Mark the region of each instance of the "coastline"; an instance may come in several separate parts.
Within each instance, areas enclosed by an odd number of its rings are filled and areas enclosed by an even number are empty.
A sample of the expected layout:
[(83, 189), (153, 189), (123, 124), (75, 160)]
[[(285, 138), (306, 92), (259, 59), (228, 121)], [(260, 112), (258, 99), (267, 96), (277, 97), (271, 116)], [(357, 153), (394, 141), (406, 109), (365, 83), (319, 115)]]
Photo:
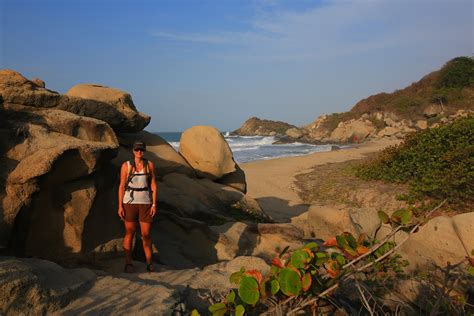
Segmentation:
[(264, 211), (276, 220), (280, 222), (289, 222), (292, 217), (299, 215), (307, 210), (309, 205), (304, 203), (300, 198), (298, 194), (298, 188), (296, 184), (296, 176), (304, 173), (311, 172), (314, 167), (325, 164), (365, 158), (366, 154), (373, 153), (389, 146), (398, 144), (402, 140), (394, 139), (378, 139), (348, 148), (335, 151), (311, 153), (307, 155), (292, 157), (287, 157), (256, 161), (243, 163), (239, 165), (245, 172), (247, 184), (247, 194), (257, 200)]

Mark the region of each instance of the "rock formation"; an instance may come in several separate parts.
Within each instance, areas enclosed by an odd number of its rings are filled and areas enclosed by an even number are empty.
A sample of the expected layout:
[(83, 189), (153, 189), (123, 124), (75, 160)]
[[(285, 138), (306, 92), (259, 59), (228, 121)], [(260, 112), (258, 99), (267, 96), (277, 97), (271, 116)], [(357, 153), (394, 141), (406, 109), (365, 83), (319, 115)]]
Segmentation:
[(179, 152), (196, 171), (199, 176), (209, 178), (214, 180), (236, 171), (236, 165), (231, 151), (229, 146), (220, 132), (216, 128), (208, 126), (195, 126), (184, 131), (181, 136)]
[(291, 128), (295, 128), (295, 126), (284, 122), (279, 121), (263, 120), (256, 117), (252, 117), (245, 122), (240, 128), (232, 132), (233, 135), (249, 136), (253, 136), (257, 135), (262, 136), (267, 136), (284, 135), (287, 130)]
[(218, 131), (210, 127), (198, 127), (185, 133), (182, 143), (184, 156), (177, 152), (159, 136), (142, 131), (151, 118), (138, 112), (129, 93), (99, 85), (78, 85), (70, 89), (66, 96), (47, 89), (44, 83), (37, 78), (34, 82), (11, 70), (0, 70), (0, 89), (1, 99), (0, 132), (2, 139), (0, 158), (4, 167), (0, 177), (0, 207), (0, 246), (15, 255), (40, 257), (64, 263), (83, 258), (122, 237), (122, 224), (117, 217), (117, 190), (119, 169), (122, 162), (132, 158), (131, 147), (134, 140), (142, 138), (148, 145), (147, 158), (155, 163), (158, 183), (158, 200), (161, 207), (174, 214), (173, 221), (180, 223), (192, 218), (197, 226), (232, 221), (235, 217), (264, 221), (271, 220), (261, 209), (256, 201), (242, 193), (246, 191), (245, 176), (235, 163), (228, 145)]

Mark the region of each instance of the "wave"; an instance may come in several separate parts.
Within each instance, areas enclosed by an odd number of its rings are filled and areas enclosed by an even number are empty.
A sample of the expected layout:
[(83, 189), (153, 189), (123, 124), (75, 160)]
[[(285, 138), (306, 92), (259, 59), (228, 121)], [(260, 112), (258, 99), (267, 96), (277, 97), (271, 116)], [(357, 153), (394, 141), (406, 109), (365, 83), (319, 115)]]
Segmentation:
[[(320, 152), (331, 151), (332, 144), (318, 145), (297, 142), (293, 143), (277, 144), (273, 144), (277, 138), (273, 136), (231, 136), (229, 132), (224, 132), (224, 136), (234, 156), (235, 162), (240, 163), (249, 162), (259, 160), (267, 160), (276, 158), (300, 156)], [(177, 151), (179, 151), (180, 141), (175, 141), (176, 138), (168, 143)], [(341, 149), (351, 147), (349, 146), (339, 146)]]

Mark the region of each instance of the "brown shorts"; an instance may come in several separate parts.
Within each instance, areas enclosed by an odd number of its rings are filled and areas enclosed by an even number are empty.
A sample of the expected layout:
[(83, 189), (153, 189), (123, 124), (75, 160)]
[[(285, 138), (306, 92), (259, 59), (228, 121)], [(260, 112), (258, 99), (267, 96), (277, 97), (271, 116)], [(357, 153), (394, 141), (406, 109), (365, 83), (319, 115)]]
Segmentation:
[(150, 223), (153, 222), (153, 218), (150, 216), (151, 204), (123, 204), (123, 206), (125, 214), (125, 221), (130, 222), (137, 222), (137, 220), (141, 222), (146, 222)]

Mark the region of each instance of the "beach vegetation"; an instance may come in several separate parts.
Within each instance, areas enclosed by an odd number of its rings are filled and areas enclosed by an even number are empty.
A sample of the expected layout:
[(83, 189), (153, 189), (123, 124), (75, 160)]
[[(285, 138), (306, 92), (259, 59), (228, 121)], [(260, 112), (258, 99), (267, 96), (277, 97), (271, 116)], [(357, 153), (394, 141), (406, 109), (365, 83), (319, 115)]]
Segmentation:
[(386, 127), (386, 124), (384, 120), (376, 118), (375, 116), (369, 116), (368, 120), (372, 122), (372, 123), (378, 131)]
[[(433, 213), (447, 201), (443, 201), (439, 205), (420, 217), (415, 216), (411, 209), (401, 209), (391, 215), (379, 211), (380, 225), (373, 237), (362, 234), (356, 237), (348, 231), (327, 240), (313, 240), (300, 248), (289, 252), (287, 247), (271, 261), (271, 267), (267, 274), (255, 269), (248, 270), (244, 267), (230, 276), (230, 280), (236, 287), (208, 308), (212, 315), (273, 314), (315, 313), (329, 306), (341, 309), (341, 303), (335, 290), (349, 286), (359, 293), (359, 305), (350, 307), (361, 310), (365, 309), (371, 314), (385, 314), (391, 312), (390, 308), (384, 304), (383, 297), (387, 290), (392, 291), (396, 282), (408, 278), (402, 271), (410, 263), (394, 252), (409, 238), (407, 237), (416, 232), (429, 215)], [(466, 297), (458, 292), (456, 298), (449, 294), (459, 285), (464, 286), (473, 279), (469, 271), (473, 265), (474, 257), (464, 262), (453, 265), (449, 263), (446, 269), (450, 282), (448, 286), (431, 287), (436, 293), (436, 302), (430, 301), (426, 308), (430, 311), (462, 313), (468, 305)], [(378, 239), (377, 235), (382, 224), (393, 228), (385, 237)], [(397, 244), (393, 237), (402, 230), (409, 234)], [(431, 275), (420, 276), (420, 281), (430, 279)], [(406, 310), (415, 311), (409, 305)], [(435, 280), (443, 280), (444, 275)]]
[(460, 89), (471, 86), (474, 86), (474, 59), (469, 57), (457, 57), (448, 62), (445, 66), (441, 69), (440, 74), (436, 82), (436, 88), (441, 89), (452, 88), (456, 89)]
[(402, 143), (396, 146), (392, 146), (382, 151), (372, 159), (356, 168), (356, 176), (368, 180), (382, 180), (388, 182), (409, 184), (409, 192), (408, 197), (413, 200), (420, 200), (427, 198), (438, 200), (447, 199), (451, 205), (468, 207), (474, 205), (474, 117), (468, 117), (453, 122), (449, 124), (408, 135)]
[(341, 113), (333, 113), (328, 115), (326, 119), (322, 122), (322, 127), (328, 131), (332, 131), (337, 128), (338, 124), (341, 122), (349, 120), (355, 117), (349, 112), (343, 112)]

